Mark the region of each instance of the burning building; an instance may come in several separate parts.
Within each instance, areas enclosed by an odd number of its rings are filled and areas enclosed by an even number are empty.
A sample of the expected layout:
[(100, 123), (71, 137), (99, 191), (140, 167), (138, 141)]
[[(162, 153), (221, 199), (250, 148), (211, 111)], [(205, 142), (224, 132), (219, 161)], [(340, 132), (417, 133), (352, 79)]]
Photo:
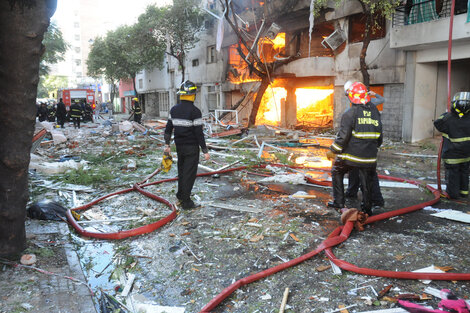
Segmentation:
[[(278, 0), (263, 1), (242, 0), (232, 1), (233, 9), (229, 11), (232, 25), (223, 17), (225, 1), (205, 1), (206, 7), (214, 18), (208, 20), (206, 30), (197, 35), (201, 39), (192, 50), (187, 53), (185, 77), (195, 82), (199, 87), (196, 103), (207, 116), (217, 110), (237, 110), (240, 123), (276, 125), (288, 128), (336, 127), (339, 123), (341, 114), (350, 106), (343, 90), (344, 83), (349, 80), (362, 81), (360, 58), (363, 45), (365, 16), (359, 2), (352, 0), (344, 1), (338, 6), (328, 6), (312, 19), (310, 12), (311, 1), (301, 0), (288, 1)], [(430, 121), (445, 110), (447, 53), (443, 44), (448, 42), (446, 30), (449, 23), (449, 9), (439, 1), (440, 5), (434, 9), (442, 13), (409, 21), (403, 7), (398, 8), (392, 21), (375, 15), (376, 27), (372, 33), (365, 58), (365, 62), (370, 79), (370, 88), (385, 97), (382, 115), (385, 136), (391, 139), (415, 141), (433, 136), (433, 127)], [(174, 60), (168, 59), (164, 68), (138, 74), (136, 83), (139, 93), (144, 93), (147, 100), (154, 99), (147, 107), (163, 118), (176, 100), (175, 91), (181, 80), (181, 72)], [(452, 69), (453, 73), (451, 93), (461, 90), (470, 90), (466, 72), (469, 68), (470, 52), (468, 48), (470, 23), (466, 23), (466, 8), (457, 12), (454, 40)], [(409, 14), (428, 10), (427, 3), (413, 5)], [(428, 31), (434, 36), (418, 36)]]

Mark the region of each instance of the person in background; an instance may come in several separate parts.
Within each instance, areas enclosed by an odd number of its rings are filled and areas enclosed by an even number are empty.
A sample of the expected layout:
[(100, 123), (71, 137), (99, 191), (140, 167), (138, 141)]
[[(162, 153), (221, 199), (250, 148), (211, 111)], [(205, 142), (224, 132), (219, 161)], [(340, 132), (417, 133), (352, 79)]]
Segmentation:
[(88, 102), (85, 104), (85, 108), (83, 112), (83, 121), (86, 122), (93, 122), (93, 111), (92, 104)]
[(142, 115), (142, 111), (138, 98), (133, 98), (132, 101), (133, 101), (133, 105), (134, 121), (140, 124), (141, 124)]
[(75, 128), (77, 128), (77, 126), (80, 130), (80, 121), (82, 117), (83, 112), (81, 104), (80, 104), (78, 99), (76, 99), (74, 103), (71, 106), (70, 111), (70, 115), (72, 119)]
[(61, 97), (57, 105), (57, 110), (56, 114), (57, 118), (57, 123), (62, 127), (60, 128), (64, 128), (65, 118), (66, 120), (67, 111), (64, 103), (62, 98)]
[(460, 197), (467, 197), (469, 193), (469, 177), (470, 155), (470, 92), (459, 92), (454, 95), (451, 105), (451, 112), (443, 113), (439, 118), (434, 121), (435, 128), (442, 133), (443, 141), (443, 146), (441, 156), (444, 161), (446, 181), (446, 192), (451, 199), (456, 199)]
[[(376, 210), (384, 206), (385, 202), (382, 193), (381, 193), (379, 180), (377, 172), (375, 172), (371, 186), (370, 195), (371, 195), (372, 209)], [(344, 195), (348, 198), (357, 198), (358, 191), (361, 186), (359, 176), (359, 171), (356, 167), (348, 173), (348, 187)], [(377, 107), (379, 105), (384, 103), (385, 98), (378, 94), (374, 92), (369, 90), (368, 93), (371, 97), (371, 104)], [(346, 97), (348, 95), (350, 86), (353, 82), (349, 81), (344, 85)]]
[(42, 122), (47, 120), (48, 115), (48, 111), (46, 103), (42, 102), (39, 107), (38, 110), (37, 114), (39, 122)]
[(376, 167), (378, 147), (382, 144), (382, 124), (380, 115), (376, 107), (370, 102), (371, 100), (365, 85), (359, 82), (354, 82), (348, 90), (348, 97), (352, 105), (343, 114), (341, 118), (340, 128), (335, 140), (327, 152), (327, 159), (334, 160), (332, 169), (333, 201), (328, 202), (328, 206), (337, 209), (343, 208), (345, 203), (344, 194), (344, 186), (343, 181), (344, 175), (352, 169), (358, 168), (359, 172), (360, 181), (363, 187), (363, 199), (361, 207), (362, 211), (372, 216), (372, 208), (370, 195), (371, 183)]
[(48, 113), (47, 114), (47, 118), (48, 122), (55, 122), (56, 120), (56, 111), (55, 104), (52, 103), (48, 105), (47, 109)]
[(179, 100), (177, 104), (171, 108), (169, 118), (165, 130), (164, 136), (165, 144), (164, 153), (168, 154), (171, 152), (170, 143), (173, 130), (178, 160), (177, 162), (178, 174), (178, 189), (176, 196), (182, 206), (183, 209), (192, 209), (198, 206), (189, 198), (196, 178), (199, 160), (200, 147), (203, 151), (205, 160), (209, 160), (210, 156), (207, 149), (203, 132), (203, 123), (201, 111), (194, 105), (197, 89), (196, 85), (190, 81), (186, 81), (182, 83), (178, 92)]

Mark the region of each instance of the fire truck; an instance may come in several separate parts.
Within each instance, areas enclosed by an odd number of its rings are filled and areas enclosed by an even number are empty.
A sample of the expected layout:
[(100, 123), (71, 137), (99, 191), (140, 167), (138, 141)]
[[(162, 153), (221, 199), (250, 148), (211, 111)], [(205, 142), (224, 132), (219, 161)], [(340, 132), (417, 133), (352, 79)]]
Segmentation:
[(78, 98), (79, 102), (90, 103), (93, 107), (95, 104), (95, 91), (92, 89), (59, 89), (57, 93), (57, 99), (59, 102), (60, 98), (62, 98), (68, 111), (73, 102)]

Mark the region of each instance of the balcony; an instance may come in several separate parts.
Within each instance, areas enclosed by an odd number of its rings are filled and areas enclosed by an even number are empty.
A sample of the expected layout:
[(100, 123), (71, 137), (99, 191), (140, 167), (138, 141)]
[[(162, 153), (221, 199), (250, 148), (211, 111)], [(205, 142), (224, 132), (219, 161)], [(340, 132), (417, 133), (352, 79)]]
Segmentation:
[[(449, 17), (451, 10), (451, 0), (408, 0), (406, 5), (401, 6), (397, 8), (395, 14), (393, 15), (392, 26), (393, 28), (402, 26), (409, 25), (431, 21)], [(467, 0), (456, 0), (455, 11), (455, 15), (467, 13)]]
[[(398, 8), (392, 19), (392, 28), (390, 32), (390, 47), (395, 48), (414, 51), (441, 48), (447, 46), (449, 37), (449, 28), (451, 0), (407, 0), (412, 3)], [(453, 42), (457, 45), (468, 45), (470, 42), (470, 23), (467, 23), (467, 0), (456, 0), (453, 34)]]

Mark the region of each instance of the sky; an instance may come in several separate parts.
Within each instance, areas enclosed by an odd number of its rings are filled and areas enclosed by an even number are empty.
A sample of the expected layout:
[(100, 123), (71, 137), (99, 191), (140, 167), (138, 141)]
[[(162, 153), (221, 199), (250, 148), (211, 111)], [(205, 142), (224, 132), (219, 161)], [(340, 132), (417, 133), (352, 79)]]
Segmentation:
[[(170, 4), (173, 0), (94, 0), (93, 3), (96, 7), (95, 13), (100, 13), (103, 17), (103, 27), (107, 30), (115, 29), (119, 26), (125, 24), (132, 24), (136, 22), (138, 16), (144, 12), (146, 7), (150, 4), (155, 4), (159, 6)], [(69, 11), (80, 2), (76, 0), (58, 0), (57, 9), (52, 19), (55, 20), (60, 27), (63, 23), (65, 19), (69, 18)]]

